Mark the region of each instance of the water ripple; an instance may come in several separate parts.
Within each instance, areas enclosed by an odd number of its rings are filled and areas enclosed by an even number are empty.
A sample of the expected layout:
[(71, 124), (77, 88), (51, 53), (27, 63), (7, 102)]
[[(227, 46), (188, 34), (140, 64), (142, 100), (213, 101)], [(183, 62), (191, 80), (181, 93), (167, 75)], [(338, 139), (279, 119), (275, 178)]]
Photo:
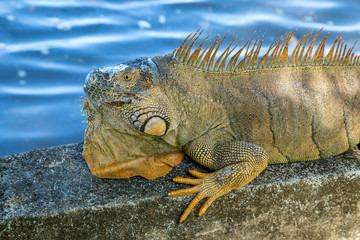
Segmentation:
[(332, 23), (323, 23), (312, 21), (302, 21), (296, 18), (288, 17), (282, 15), (261, 13), (254, 13), (250, 14), (212, 14), (208, 17), (212, 22), (228, 26), (245, 26), (249, 25), (258, 24), (261, 22), (273, 23), (274, 24), (281, 25), (288, 28), (290, 26), (294, 29), (297, 27), (301, 27), (307, 29), (318, 30), (324, 27), (328, 31), (333, 31), (340, 32), (345, 31), (349, 32), (360, 31), (360, 21), (356, 21), (350, 25), (335, 25)]
[(280, 7), (294, 7), (299, 8), (297, 7), (316, 9), (329, 9), (338, 8), (344, 6), (345, 4), (340, 2), (330, 1), (303, 1), (297, 1), (291, 0), (293, 1), (273, 1), (269, 2)]
[(82, 48), (86, 48), (92, 45), (97, 44), (105, 44), (110, 42), (114, 42), (118, 43), (135, 41), (141, 39), (157, 38), (161, 39), (165, 38), (170, 39), (184, 39), (190, 32), (180, 31), (169, 32), (167, 31), (139, 31), (123, 33), (111, 34), (98, 34), (67, 38), (48, 40), (32, 42), (18, 43), (13, 43), (7, 44), (3, 46), (3, 52), (13, 52), (36, 51), (41, 51), (45, 48), (54, 48), (52, 47), (69, 49), (73, 48), (77, 49)]
[[(188, 3), (186, 4), (193, 3), (203, 2), (206, 0), (157, 0), (155, 1), (128, 1), (115, 4), (103, 1), (86, 1), (86, 5), (95, 7), (99, 8), (103, 8), (121, 10), (140, 9), (161, 5), (166, 5), (177, 4)], [(36, 0), (26, 0), (25, 2), (30, 5), (43, 6), (48, 7), (59, 8), (80, 7), (84, 7), (84, 2), (80, 1), (58, 1)]]
[(41, 87), (37, 88), (31, 87), (18, 87), (0, 86), (0, 94), (16, 95), (39, 96), (51, 96), (58, 95), (79, 94), (83, 94), (83, 87), (81, 86), (67, 86), (45, 87)]

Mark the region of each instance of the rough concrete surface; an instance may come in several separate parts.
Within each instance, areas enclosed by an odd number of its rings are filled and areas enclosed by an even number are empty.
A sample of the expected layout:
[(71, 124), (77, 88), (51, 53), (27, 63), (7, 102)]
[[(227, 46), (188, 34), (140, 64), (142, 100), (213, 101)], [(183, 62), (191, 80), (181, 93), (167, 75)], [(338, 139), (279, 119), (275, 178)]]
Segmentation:
[(91, 174), (81, 154), (83, 145), (79, 143), (23, 153), (0, 158), (0, 239), (195, 239), (360, 239), (360, 150), (351, 150), (340, 156), (324, 160), (270, 166), (256, 179), (245, 187), (235, 190), (215, 201), (205, 214), (198, 218), (193, 212), (183, 224), (177, 224), (178, 218), (193, 196), (187, 196), (172, 198), (164, 197), (169, 191), (184, 188), (189, 186), (174, 183), (170, 180), (176, 176), (189, 176), (186, 170), (193, 169), (207, 171), (187, 158), (166, 176), (152, 181), (137, 177), (113, 180), (97, 178)]

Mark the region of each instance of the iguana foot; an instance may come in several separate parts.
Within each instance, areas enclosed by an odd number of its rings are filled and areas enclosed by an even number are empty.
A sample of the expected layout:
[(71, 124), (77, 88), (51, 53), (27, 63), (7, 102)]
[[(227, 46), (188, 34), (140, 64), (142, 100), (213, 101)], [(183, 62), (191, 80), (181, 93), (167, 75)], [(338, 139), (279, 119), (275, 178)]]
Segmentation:
[(203, 205), (201, 207), (197, 215), (200, 216), (207, 210), (214, 200), (230, 191), (232, 189), (227, 186), (221, 186), (217, 180), (219, 171), (211, 173), (202, 173), (195, 170), (190, 170), (189, 173), (193, 176), (198, 178), (196, 179), (187, 178), (181, 177), (177, 177), (173, 179), (174, 182), (186, 184), (195, 185), (195, 186), (187, 189), (183, 189), (175, 191), (170, 192), (167, 196), (172, 197), (186, 195), (190, 194), (197, 193), (197, 194), (190, 203), (184, 211), (181, 216), (179, 220), (180, 223), (184, 221), (188, 216), (192, 210), (202, 199), (207, 198)]
[(190, 170), (190, 174), (197, 178), (193, 179), (180, 177), (173, 178), (173, 182), (196, 185), (188, 189), (184, 189), (171, 192), (167, 195), (171, 197), (198, 193), (184, 211), (180, 218), (180, 222), (184, 221), (192, 210), (202, 199), (207, 198), (197, 214), (200, 216), (207, 210), (214, 200), (230, 191), (230, 190), (242, 187), (249, 183), (267, 167), (268, 163), (268, 158), (264, 150), (256, 145), (250, 143), (239, 141), (232, 141), (219, 144), (208, 147), (205, 143), (209, 145), (209, 141), (200, 139), (197, 143), (193, 143), (188, 151), (194, 159), (206, 166), (213, 169), (219, 169), (212, 173), (202, 173), (194, 170)]

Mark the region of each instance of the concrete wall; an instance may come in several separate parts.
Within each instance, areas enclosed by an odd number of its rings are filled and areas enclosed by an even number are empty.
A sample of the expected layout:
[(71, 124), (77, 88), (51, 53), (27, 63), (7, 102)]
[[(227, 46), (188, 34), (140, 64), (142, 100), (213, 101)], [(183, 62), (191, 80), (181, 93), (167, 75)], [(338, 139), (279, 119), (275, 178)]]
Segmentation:
[(169, 191), (183, 188), (188, 186), (174, 183), (170, 180), (176, 176), (186, 176), (189, 169), (207, 171), (187, 158), (166, 176), (156, 180), (150, 181), (138, 177), (114, 180), (96, 178), (89, 171), (81, 154), (82, 144), (73, 144), (13, 155), (0, 158), (1, 185), (0, 190), (0, 239), (195, 239), (360, 239), (360, 150), (352, 150), (340, 156), (324, 160), (270, 166), (255, 180), (243, 188), (235, 190), (215, 201), (205, 214), (198, 218), (193, 212), (183, 224), (176, 222), (181, 213), (193, 197), (188, 196), (172, 198), (164, 197)]

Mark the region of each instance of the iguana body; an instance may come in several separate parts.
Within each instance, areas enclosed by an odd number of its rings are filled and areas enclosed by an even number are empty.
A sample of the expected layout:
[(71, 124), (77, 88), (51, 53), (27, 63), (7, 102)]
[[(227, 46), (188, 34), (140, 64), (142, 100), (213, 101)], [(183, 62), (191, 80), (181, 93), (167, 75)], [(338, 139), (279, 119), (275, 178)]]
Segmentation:
[[(198, 193), (179, 220), (184, 221), (192, 209), (201, 199), (207, 198), (198, 214), (203, 214), (215, 199), (231, 190), (245, 185), (256, 177), (269, 164), (313, 160), (337, 155), (358, 144), (360, 140), (360, 77), (359, 58), (352, 53), (352, 47), (347, 50), (339, 36), (326, 58), (323, 58), (326, 36), (312, 56), (311, 52), (318, 33), (306, 49), (306, 44), (312, 34), (306, 33), (288, 59), (287, 47), (293, 33), (286, 33), (279, 42), (272, 45), (262, 58), (258, 58), (262, 43), (257, 39), (251, 48), (249, 40), (231, 59), (227, 59), (231, 52), (231, 44), (215, 62), (215, 55), (224, 38), (217, 37), (202, 51), (206, 39), (194, 52), (190, 52), (201, 33), (191, 34), (172, 55), (159, 56), (149, 59), (143, 58), (113, 67), (95, 70), (88, 75), (85, 86), (85, 108), (89, 115), (83, 154), (92, 172), (97, 176), (114, 178), (140, 175), (150, 179), (166, 174), (171, 168), (180, 162), (185, 152), (197, 162), (215, 171), (209, 174), (189, 172), (198, 179), (174, 178), (176, 182), (196, 185), (189, 189), (170, 192), (169, 197), (193, 193)], [(243, 59), (237, 61), (242, 50), (246, 53)]]

